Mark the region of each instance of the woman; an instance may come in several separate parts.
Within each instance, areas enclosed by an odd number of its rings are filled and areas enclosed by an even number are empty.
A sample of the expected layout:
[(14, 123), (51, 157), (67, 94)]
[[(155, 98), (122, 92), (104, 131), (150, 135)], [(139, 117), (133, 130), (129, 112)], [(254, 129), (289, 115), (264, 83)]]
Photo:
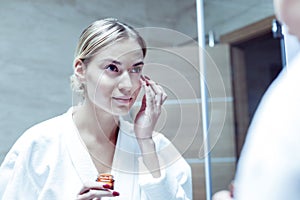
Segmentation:
[[(143, 63), (146, 52), (145, 42), (139, 34), (131, 27), (114, 19), (103, 19), (95, 22), (85, 29), (81, 35), (75, 55), (74, 64), (74, 74), (71, 78), (72, 86), (75, 91), (81, 93), (84, 99), (83, 104), (71, 108), (64, 114), (36, 125), (25, 132), (12, 148), (6, 157), (0, 168), (0, 195), (1, 199), (62, 199), (131, 199), (156, 199), (191, 199), (192, 195), (190, 167), (172, 145), (164, 136), (153, 131), (161, 111), (161, 107), (167, 96), (162, 87), (149, 78), (142, 75)], [(132, 125), (121, 117), (128, 113), (140, 92), (141, 86), (145, 92), (140, 109)], [(108, 188), (107, 184), (95, 181), (100, 173), (108, 173), (114, 176), (114, 190)]]

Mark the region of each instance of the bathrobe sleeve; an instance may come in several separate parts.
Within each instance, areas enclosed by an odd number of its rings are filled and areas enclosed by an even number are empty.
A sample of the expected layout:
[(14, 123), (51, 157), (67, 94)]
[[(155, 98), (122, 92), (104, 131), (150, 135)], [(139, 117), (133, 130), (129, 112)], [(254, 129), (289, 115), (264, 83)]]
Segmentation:
[(30, 154), (30, 150), (31, 144), (27, 135), (23, 135), (14, 145), (5, 158), (0, 168), (0, 199), (18, 199), (22, 198), (30, 200), (33, 199), (38, 199), (38, 190), (32, 178), (27, 169), (28, 165), (27, 159)]
[[(49, 120), (49, 121), (36, 125), (29, 129), (18, 139), (9, 152), (0, 167), (0, 199), (10, 200), (15, 199), (37, 200), (38, 199), (58, 199), (56, 191), (61, 191), (63, 186), (62, 181), (59, 177), (62, 177), (62, 173), (65, 173), (61, 169), (61, 153), (60, 142), (61, 140), (56, 127), (60, 126), (57, 120)], [(55, 184), (52, 183), (54, 179)]]
[(149, 171), (147, 172), (146, 168), (143, 164), (142, 160), (139, 161), (140, 168), (142, 172), (139, 176), (139, 182), (143, 195), (147, 197), (147, 199), (152, 200), (163, 200), (168, 199), (185, 200), (192, 199), (192, 187), (191, 168), (176, 149), (167, 138), (160, 134), (157, 134), (154, 138), (161, 168), (161, 178), (153, 178)]

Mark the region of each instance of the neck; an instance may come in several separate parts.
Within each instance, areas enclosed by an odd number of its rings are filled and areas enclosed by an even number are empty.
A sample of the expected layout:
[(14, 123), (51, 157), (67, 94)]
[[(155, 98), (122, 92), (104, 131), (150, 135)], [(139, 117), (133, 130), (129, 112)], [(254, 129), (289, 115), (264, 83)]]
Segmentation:
[(118, 120), (118, 116), (115, 116), (97, 107), (92, 103), (87, 100), (83, 105), (78, 107), (73, 114), (74, 121), (82, 138), (89, 138), (98, 143), (112, 142), (115, 144), (117, 136), (119, 119)]

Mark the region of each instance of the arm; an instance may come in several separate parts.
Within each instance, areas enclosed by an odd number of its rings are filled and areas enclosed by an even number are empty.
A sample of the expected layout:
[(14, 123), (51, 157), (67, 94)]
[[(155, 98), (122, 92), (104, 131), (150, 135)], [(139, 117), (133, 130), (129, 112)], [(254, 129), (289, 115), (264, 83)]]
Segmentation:
[(192, 199), (191, 169), (175, 148), (166, 138), (161, 135), (154, 132), (154, 128), (161, 112), (161, 107), (167, 97), (167, 96), (162, 87), (151, 80), (142, 76), (141, 81), (145, 91), (145, 94), (142, 101), (142, 105), (136, 117), (134, 125), (134, 129), (141, 152), (140, 169), (140, 185), (144, 196), (147, 196), (147, 199), (159, 200), (168, 199)]
[(0, 168), (0, 199), (22, 199), (25, 195), (27, 199), (37, 199), (38, 191), (36, 187), (33, 183), (31, 177), (27, 172), (26, 168), (27, 166), (25, 157), (27, 153), (26, 152), (26, 144), (19, 140), (8, 153)]
[(161, 134), (157, 134), (154, 138), (155, 143), (157, 148), (157, 154), (159, 159), (161, 176), (158, 178), (154, 178), (144, 165), (143, 158), (141, 158), (140, 163), (140, 171), (139, 182), (143, 193), (149, 200), (172, 199), (183, 200), (192, 199), (192, 189), (191, 168), (182, 157), (173, 145)]
[(154, 142), (153, 139), (138, 139), (138, 143), (140, 147), (142, 153), (143, 163), (147, 168), (150, 172), (152, 174), (153, 178), (158, 178), (161, 176), (159, 160), (158, 161), (158, 156), (156, 152), (156, 147)]
[(142, 76), (140, 80), (145, 92), (145, 94), (143, 98), (141, 107), (135, 119), (134, 127), (134, 131), (142, 154), (143, 162), (150, 172), (155, 179), (161, 176), (160, 170), (160, 166), (157, 153), (156, 152), (156, 148), (155, 144), (153, 140), (153, 135), (154, 129), (161, 112), (161, 107), (167, 97), (166, 93), (164, 92), (163, 88), (147, 77)]

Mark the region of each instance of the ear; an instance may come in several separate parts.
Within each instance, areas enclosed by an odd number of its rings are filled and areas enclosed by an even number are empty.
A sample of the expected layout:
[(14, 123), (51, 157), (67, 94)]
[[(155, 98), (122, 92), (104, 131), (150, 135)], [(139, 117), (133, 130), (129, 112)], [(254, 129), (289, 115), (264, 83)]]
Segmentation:
[(83, 63), (81, 59), (76, 59), (74, 63), (74, 73), (75, 75), (78, 79), (79, 80), (82, 82), (85, 82), (86, 65)]

